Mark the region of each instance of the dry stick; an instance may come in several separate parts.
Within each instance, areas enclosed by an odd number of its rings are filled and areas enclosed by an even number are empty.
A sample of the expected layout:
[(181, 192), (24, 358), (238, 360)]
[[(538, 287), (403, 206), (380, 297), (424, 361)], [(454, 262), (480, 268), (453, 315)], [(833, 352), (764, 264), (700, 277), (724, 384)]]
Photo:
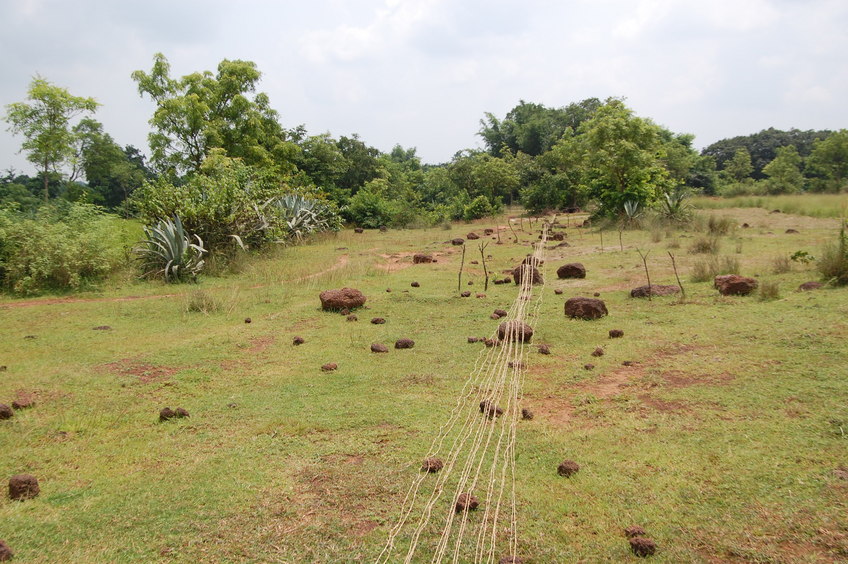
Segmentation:
[(511, 230), (515, 238), (515, 243), (517, 244), (519, 241), (517, 234), (514, 229), (512, 223), (510, 219), (508, 219), (508, 223)]
[(496, 226), (497, 236), (497, 243), (498, 245), (502, 244), (500, 236), (500, 226)]
[(678, 284), (681, 290), (683, 300), (687, 299), (685, 295), (685, 290), (680, 279), (678, 272), (674, 255), (668, 250), (668, 254), (670, 257), (672, 262), (673, 268)]
[(482, 263), (484, 270), (485, 279), (484, 288), (484, 292), (488, 290), (489, 277), (486, 263), (485, 250), (489, 243), (488, 242), (484, 243), (480, 243), (479, 245), (481, 256)]
[(461, 264), (460, 266), (458, 278), (458, 293), (462, 292), (461, 291), (462, 274), (464, 266), (464, 261), (466, 249), (465, 243), (464, 245), (463, 243), (462, 250)]
[(619, 235), (620, 249), (622, 253), (623, 251), (623, 246), (622, 237), (623, 229), (621, 228), (619, 228), (619, 232), (618, 230)]
[(603, 230), (599, 230), (600, 238), (601, 249), (602, 253), (604, 251), (603, 234)]
[(649, 301), (652, 301), (652, 287), (649, 273), (647, 265), (646, 259), (650, 251), (649, 251), (643, 255), (643, 254), (639, 248), (636, 248), (637, 252), (642, 259), (645, 270), (648, 283), (648, 297)]

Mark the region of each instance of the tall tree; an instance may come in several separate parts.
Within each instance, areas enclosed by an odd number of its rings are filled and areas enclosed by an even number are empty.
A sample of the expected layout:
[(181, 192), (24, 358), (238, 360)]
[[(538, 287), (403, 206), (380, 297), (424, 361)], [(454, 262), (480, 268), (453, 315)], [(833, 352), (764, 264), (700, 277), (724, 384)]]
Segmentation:
[(848, 181), (848, 130), (843, 129), (822, 140), (816, 140), (810, 157), (807, 162), (807, 168), (810, 172), (822, 176), (829, 185), (825, 187), (837, 192), (846, 188), (846, 181)]
[(804, 177), (801, 171), (802, 159), (793, 145), (778, 147), (775, 158), (762, 169), (767, 178), (766, 184), (768, 192), (773, 194), (790, 193), (798, 193), (803, 189)]
[(154, 58), (154, 66), (149, 74), (139, 70), (132, 73), (140, 94), (149, 96), (158, 105), (150, 122), (154, 130), (149, 135), (153, 163), (165, 170), (172, 169), (179, 173), (197, 172), (212, 149), (223, 149), (228, 157), (243, 159), (248, 165), (262, 168), (283, 175), (293, 171), (292, 160), (297, 153), (297, 147), (286, 139), (286, 131), (279, 125), (277, 112), (270, 107), (268, 96), (263, 93), (254, 93), (261, 74), (254, 62), (222, 60), (214, 76), (210, 71), (196, 72), (178, 79), (170, 78), (170, 66), (164, 55), (157, 53)]
[(65, 89), (54, 85), (39, 76), (31, 82), (26, 102), (16, 102), (6, 106), (7, 112), (5, 119), (10, 125), (10, 130), (25, 137), (21, 150), (27, 151), (27, 159), (35, 164), (42, 177), (44, 200), (49, 199), (49, 181), (51, 172), (58, 173), (65, 164), (69, 162), (74, 153), (74, 133), (71, 128), (71, 123), (74, 118), (82, 114), (95, 112), (99, 104), (92, 98), (73, 96)]

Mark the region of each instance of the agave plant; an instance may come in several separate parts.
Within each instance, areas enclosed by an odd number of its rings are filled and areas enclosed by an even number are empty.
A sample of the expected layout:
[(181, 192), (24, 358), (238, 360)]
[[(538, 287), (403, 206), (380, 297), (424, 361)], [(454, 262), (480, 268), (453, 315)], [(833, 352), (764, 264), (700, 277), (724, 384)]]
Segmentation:
[(686, 201), (689, 195), (687, 191), (679, 189), (671, 192), (664, 192), (663, 206), (662, 211), (662, 216), (669, 220), (678, 221), (683, 221), (689, 218), (691, 212), (689, 204)]
[(336, 229), (337, 225), (337, 216), (333, 210), (323, 202), (296, 194), (289, 194), (275, 199), (270, 203), (285, 225), (286, 235), (290, 238), (300, 240), (311, 233)]
[(167, 282), (179, 282), (189, 279), (194, 281), (205, 264), (202, 256), (207, 252), (199, 236), (194, 235), (195, 243), (191, 243), (191, 237), (186, 233), (178, 216), (162, 220), (153, 226), (144, 227), (146, 238), (136, 250), (142, 260), (145, 277), (154, 277), (163, 276)]

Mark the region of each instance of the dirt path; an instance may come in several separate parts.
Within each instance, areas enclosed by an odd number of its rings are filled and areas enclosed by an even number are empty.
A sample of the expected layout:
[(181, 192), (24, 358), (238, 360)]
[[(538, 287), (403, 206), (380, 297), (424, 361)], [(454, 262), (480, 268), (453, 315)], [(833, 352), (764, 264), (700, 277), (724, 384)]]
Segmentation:
[[(4, 303), (0, 304), (0, 310), (7, 309), (78, 303), (127, 302), (131, 301), (170, 298), (178, 297), (184, 295), (184, 293), (170, 293), (168, 294), (162, 294), (142, 296), (129, 296), (109, 298), (81, 298), (77, 297), (55, 298), (50, 298), (26, 300)], [(328, 273), (345, 267), (349, 261), (349, 256), (345, 254), (339, 256), (336, 262), (330, 267), (319, 272), (292, 279), (280, 281), (286, 283), (299, 282), (318, 277)], [(256, 289), (268, 286), (268, 284), (253, 286), (250, 289)]]

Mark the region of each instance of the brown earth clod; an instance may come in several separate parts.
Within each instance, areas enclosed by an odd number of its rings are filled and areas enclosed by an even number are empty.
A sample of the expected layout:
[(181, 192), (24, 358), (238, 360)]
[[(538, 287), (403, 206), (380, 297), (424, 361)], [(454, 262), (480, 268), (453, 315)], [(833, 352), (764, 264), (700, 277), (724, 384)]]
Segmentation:
[(463, 493), (458, 496), (455, 507), (456, 512), (459, 513), (475, 510), (479, 507), (479, 501), (476, 497), (471, 494), (467, 493)]
[(594, 351), (590, 354), (594, 357), (600, 357), (604, 355), (605, 353), (604, 349), (601, 347), (596, 347)]
[(298, 346), (304, 344), (305, 342), (304, 338), (299, 336), (295, 336), (293, 339), (292, 343), (294, 346)]
[(176, 417), (176, 413), (170, 407), (166, 407), (161, 409), (159, 413), (159, 422), (163, 422), (167, 421)]
[(545, 344), (540, 344), (538, 347), (538, 352), (541, 354), (546, 355), (550, 355), (550, 350), (549, 345)]
[(502, 341), (513, 341), (525, 343), (529, 343), (531, 341), (533, 334), (533, 330), (531, 326), (516, 320), (501, 323), (498, 328), (498, 339)]
[(370, 347), (371, 352), (376, 353), (388, 353), (389, 351), (388, 347), (386, 345), (378, 343), (373, 343)]
[(574, 297), (569, 299), (565, 302), (564, 309), (565, 316), (586, 320), (591, 320), (598, 319), (609, 314), (605, 304), (602, 300), (594, 298), (578, 297)]
[(20, 501), (32, 499), (38, 496), (40, 492), (40, 488), (36, 477), (30, 474), (19, 474), (13, 476), (9, 479), (8, 494), (10, 499)]
[(365, 303), (367, 299), (362, 292), (356, 289), (346, 287), (339, 289), (322, 291), (319, 295), (323, 311), (336, 311), (346, 309), (348, 310), (360, 307)]
[(570, 477), (575, 474), (580, 470), (579, 464), (571, 460), (565, 460), (559, 464), (557, 470), (558, 475), (566, 477)]
[(531, 420), (535, 417), (533, 413), (530, 409), (526, 408), (522, 408), (521, 413), (522, 419), (525, 420)]
[(321, 366), (321, 370), (325, 372), (333, 371), (337, 370), (338, 366), (337, 363), (327, 363)]
[(5, 404), (0, 404), (0, 420), (10, 419), (15, 415), (11, 407)]
[(10, 561), (14, 557), (14, 553), (12, 550), (4, 540), (0, 540), (0, 561)]
[(639, 557), (646, 557), (655, 554), (657, 548), (655, 542), (651, 539), (640, 536), (629, 539), (631, 549), (634, 554)]
[(371, 319), (371, 323), (374, 324), (385, 324), (386, 322), (387, 321), (383, 318), (377, 317)]
[(570, 263), (560, 266), (557, 270), (557, 275), (559, 279), (584, 279), (586, 276), (586, 269), (582, 263)]
[(443, 462), (440, 458), (434, 457), (429, 457), (424, 459), (421, 469), (422, 472), (435, 473), (441, 470), (444, 466)]
[(409, 349), (413, 348), (415, 344), (413, 340), (407, 338), (398, 339), (395, 343), (395, 349)]
[(639, 536), (646, 536), (647, 534), (645, 530), (642, 527), (635, 525), (628, 527), (624, 529), (624, 533), (626, 538), (633, 538)]

